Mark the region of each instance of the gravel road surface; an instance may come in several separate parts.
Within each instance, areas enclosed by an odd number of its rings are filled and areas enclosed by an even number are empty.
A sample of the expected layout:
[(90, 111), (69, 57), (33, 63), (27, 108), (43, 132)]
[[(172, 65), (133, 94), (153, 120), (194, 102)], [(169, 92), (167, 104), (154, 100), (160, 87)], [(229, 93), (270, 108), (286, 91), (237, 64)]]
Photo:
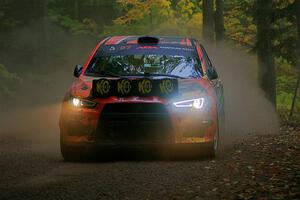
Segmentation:
[(281, 131), (279, 135), (250, 136), (247, 140), (241, 141), (224, 151), (217, 159), (177, 160), (160, 159), (154, 158), (147, 159), (133, 158), (117, 159), (107, 162), (73, 163), (64, 162), (59, 153), (58, 144), (49, 146), (45, 145), (34, 145), (26, 140), (17, 140), (12, 137), (4, 136), (0, 139), (0, 199), (33, 199), (73, 199), (156, 199), (300, 199), (300, 132), (290, 129)]

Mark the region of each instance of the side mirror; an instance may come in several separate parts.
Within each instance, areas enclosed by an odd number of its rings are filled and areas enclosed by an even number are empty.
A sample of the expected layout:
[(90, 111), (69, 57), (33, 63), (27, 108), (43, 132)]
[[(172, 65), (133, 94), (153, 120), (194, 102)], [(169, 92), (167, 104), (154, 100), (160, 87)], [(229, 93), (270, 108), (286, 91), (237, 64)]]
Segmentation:
[(81, 74), (83, 69), (83, 67), (82, 66), (78, 64), (78, 65), (75, 66), (74, 73), (73, 72), (74, 77), (78, 78)]
[(213, 67), (210, 67), (207, 74), (209, 78), (209, 79), (213, 80), (218, 78), (218, 75), (216, 71)]

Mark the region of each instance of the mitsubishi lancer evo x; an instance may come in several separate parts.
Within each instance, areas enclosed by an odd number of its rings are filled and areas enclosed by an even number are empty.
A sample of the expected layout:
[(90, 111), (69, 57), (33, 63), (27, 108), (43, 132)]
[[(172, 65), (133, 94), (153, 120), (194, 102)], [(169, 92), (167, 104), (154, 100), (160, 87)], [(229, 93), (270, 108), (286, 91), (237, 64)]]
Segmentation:
[(84, 66), (76, 65), (74, 72), (75, 80), (66, 93), (63, 101), (60, 119), (60, 131), (61, 151), (65, 160), (72, 160), (84, 157), (90, 149), (98, 149), (100, 153), (103, 148), (144, 147), (174, 148), (191, 147), (196, 151), (203, 151), (207, 155), (214, 157), (218, 151), (220, 134), (224, 131), (224, 109), (223, 86), (218, 76), (216, 69), (212, 64), (203, 46), (193, 39), (178, 37), (152, 36), (115, 36), (103, 39), (95, 48)]

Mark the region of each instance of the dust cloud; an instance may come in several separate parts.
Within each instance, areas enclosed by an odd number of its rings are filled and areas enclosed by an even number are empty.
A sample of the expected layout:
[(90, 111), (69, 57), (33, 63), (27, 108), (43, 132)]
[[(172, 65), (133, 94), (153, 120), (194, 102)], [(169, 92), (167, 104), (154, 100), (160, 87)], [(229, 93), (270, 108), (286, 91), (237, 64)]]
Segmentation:
[(279, 119), (275, 109), (265, 96), (263, 91), (259, 88), (257, 80), (257, 68), (256, 57), (248, 53), (242, 49), (237, 49), (222, 45), (206, 45), (207, 50), (215, 67), (216, 67), (220, 77), (224, 85), (225, 103), (226, 132), (224, 138), (223, 138), (226, 145), (232, 144), (235, 141), (247, 138), (248, 135), (255, 134), (275, 134), (279, 132)]
[[(265, 97), (263, 93), (258, 86), (256, 76), (256, 58), (240, 50), (228, 47), (211, 45), (205, 45), (213, 63), (215, 65), (224, 84), (225, 98), (226, 128), (226, 133), (223, 138), (227, 145), (232, 144), (237, 140), (246, 138), (250, 134), (270, 134), (277, 133), (279, 129), (279, 120), (275, 110)], [(68, 55), (64, 58), (68, 58), (64, 65), (60, 63), (55, 72), (47, 76), (48, 79), (52, 79), (51, 91), (37, 91), (37, 85), (39, 85), (38, 81), (27, 85), (27, 89), (24, 93), (27, 101), (34, 101), (39, 98), (38, 106), (30, 104), (23, 104), (29, 106), (18, 106), (0, 114), (0, 142), (20, 141), (44, 148), (52, 148), (55, 152), (59, 147), (59, 132), (58, 123), (60, 108), (60, 102), (67, 87), (72, 81), (72, 66), (80, 62), (75, 61), (80, 57), (82, 58), (81, 63), (87, 58), (87, 54), (92, 48), (83, 47), (83, 42), (78, 41), (76, 47), (74, 47), (74, 43), (69, 41), (63, 45), (64, 51)], [(24, 94), (16, 103), (20, 103), (24, 98)], [(46, 101), (48, 96), (51, 96), (52, 102)], [(69, 70), (57, 70), (59, 67), (64, 68)], [(72, 54), (74, 48), (76, 48), (76, 53)], [(71, 58), (75, 58), (74, 62)], [(80, 54), (80, 51), (85, 52)]]
[[(23, 80), (16, 90), (14, 98), (8, 99), (0, 99), (0, 144), (10, 143), (27, 144), (32, 146), (44, 148), (53, 147), (53, 149), (59, 149), (59, 131), (58, 124), (61, 102), (65, 92), (73, 80), (73, 69), (76, 64), (84, 64), (85, 60), (96, 44), (97, 40), (96, 37), (73, 35), (62, 28), (52, 23), (47, 23), (44, 21), (35, 21), (26, 26), (23, 26), (6, 35), (5, 39), (12, 42), (13, 45), (21, 47), (21, 53), (17, 52), (7, 51), (1, 52), (0, 63), (6, 67), (8, 71), (16, 73)], [(47, 43), (40, 43), (44, 40), (41, 27), (47, 29)]]
[(25, 108), (21, 110), (16, 110), (9, 112), (5, 113), (1, 118), (0, 125), (1, 128), (0, 133), (0, 143), (5, 145), (6, 144), (15, 144), (16, 148), (23, 145), (32, 149), (36, 149), (39, 151), (55, 152), (59, 152), (59, 130), (58, 123), (59, 117), (60, 105), (58, 102), (57, 104), (41, 106), (29, 108)]

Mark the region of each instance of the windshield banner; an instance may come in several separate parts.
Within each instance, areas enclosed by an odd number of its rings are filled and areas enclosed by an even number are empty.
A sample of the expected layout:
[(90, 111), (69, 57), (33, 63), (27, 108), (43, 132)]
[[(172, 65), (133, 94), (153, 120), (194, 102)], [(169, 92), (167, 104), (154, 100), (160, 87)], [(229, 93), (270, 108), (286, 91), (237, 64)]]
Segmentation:
[(138, 79), (122, 79), (124, 78), (114, 80), (102, 78), (101, 79), (93, 80), (92, 93), (93, 98), (106, 98), (112, 96), (122, 97), (139, 96), (146, 97), (153, 96), (157, 96), (165, 98), (169, 98), (173, 97), (178, 94), (178, 83), (177, 79), (166, 78), (164, 79), (150, 79), (146, 78)]

